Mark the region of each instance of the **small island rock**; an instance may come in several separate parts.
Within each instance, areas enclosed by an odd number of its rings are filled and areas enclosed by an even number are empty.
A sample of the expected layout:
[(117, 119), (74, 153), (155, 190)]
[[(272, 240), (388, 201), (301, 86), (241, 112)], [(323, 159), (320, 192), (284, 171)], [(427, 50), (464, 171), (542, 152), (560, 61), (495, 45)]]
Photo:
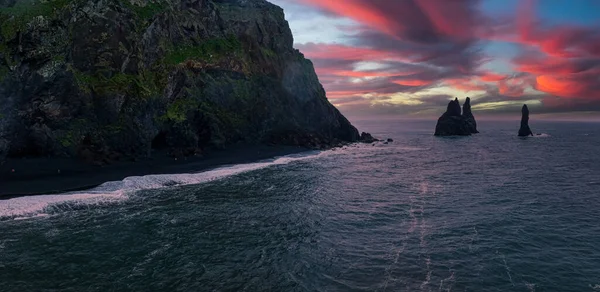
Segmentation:
[(529, 118), (529, 111), (527, 106), (525, 103), (522, 108), (522, 114), (521, 125), (519, 131), (518, 136), (523, 137), (529, 136), (533, 136), (533, 134), (528, 124)]
[(437, 123), (435, 132), (435, 136), (468, 136), (472, 134), (471, 128), (467, 120), (461, 113), (461, 108), (457, 98), (449, 103), (447, 107), (447, 111), (439, 118)]

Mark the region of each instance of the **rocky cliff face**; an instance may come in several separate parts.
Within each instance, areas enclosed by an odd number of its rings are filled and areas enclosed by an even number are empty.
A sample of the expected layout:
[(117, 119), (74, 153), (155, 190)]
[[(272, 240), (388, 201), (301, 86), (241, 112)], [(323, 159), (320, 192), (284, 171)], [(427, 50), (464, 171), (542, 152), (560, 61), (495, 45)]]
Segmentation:
[(68, 156), (96, 160), (149, 155), (153, 149), (170, 149), (192, 153), (210, 147), (220, 147), (239, 142), (253, 143), (330, 144), (340, 141), (357, 141), (359, 132), (328, 101), (311, 62), (293, 47), (293, 38), (282, 9), (263, 0), (50, 0), (45, 2), (18, 0), (0, 0), (0, 159), (7, 157)]
[(522, 116), (520, 128), (518, 134), (518, 136), (524, 137), (529, 136), (533, 136), (533, 134), (528, 124), (529, 118), (529, 111), (527, 105), (523, 105), (522, 110)]
[(456, 99), (448, 103), (447, 110), (438, 120), (435, 131), (435, 136), (468, 136), (476, 132), (477, 134), (475, 120), (471, 111), (469, 97), (465, 103), (465, 113), (461, 113), (461, 107), (457, 97)]
[(477, 129), (477, 124), (474, 116), (471, 110), (470, 98), (468, 97), (467, 97), (465, 102), (463, 105), (463, 110), (462, 115), (465, 119), (468, 125), (469, 129), (470, 132), (474, 134), (479, 133)]

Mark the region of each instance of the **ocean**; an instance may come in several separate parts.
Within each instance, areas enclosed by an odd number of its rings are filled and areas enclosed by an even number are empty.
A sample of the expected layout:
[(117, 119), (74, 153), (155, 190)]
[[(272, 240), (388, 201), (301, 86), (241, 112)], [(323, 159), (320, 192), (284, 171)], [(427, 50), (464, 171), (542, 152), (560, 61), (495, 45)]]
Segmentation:
[(525, 138), (516, 137), (519, 121), (479, 121), (480, 134), (471, 137), (443, 138), (432, 136), (436, 121), (385, 121), (358, 121), (356, 126), (380, 138), (392, 138), (395, 142), (354, 145), (333, 151), (309, 152), (248, 164), (226, 166), (203, 173), (133, 177), (120, 182), (110, 182), (90, 191), (61, 195), (26, 197), (0, 201), (0, 291), (564, 291), (600, 291), (600, 123), (531, 122), (532, 131), (543, 135)]

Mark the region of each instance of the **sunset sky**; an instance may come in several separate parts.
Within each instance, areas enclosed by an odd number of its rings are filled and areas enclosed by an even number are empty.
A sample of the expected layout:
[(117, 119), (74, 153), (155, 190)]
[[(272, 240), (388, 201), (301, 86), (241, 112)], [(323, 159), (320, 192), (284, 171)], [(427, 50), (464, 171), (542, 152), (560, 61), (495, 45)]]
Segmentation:
[(318, 75), (328, 94), (328, 98), (347, 115), (382, 115), (435, 116), (443, 112), (449, 99), (457, 97), (462, 100), (469, 95), (473, 100), (473, 109), (482, 114), (506, 114), (519, 111), (523, 103), (527, 103), (533, 113), (592, 117), (600, 116), (600, 0), (329, 0), (269, 0), (284, 8), (295, 38), (295, 46), (314, 62)]

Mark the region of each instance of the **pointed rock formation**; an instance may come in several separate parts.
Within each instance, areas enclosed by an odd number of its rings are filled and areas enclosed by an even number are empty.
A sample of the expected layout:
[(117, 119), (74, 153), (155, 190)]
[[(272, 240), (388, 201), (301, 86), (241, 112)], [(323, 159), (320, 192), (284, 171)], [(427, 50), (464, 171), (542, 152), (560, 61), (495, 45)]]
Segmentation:
[(474, 116), (472, 113), (471, 108), (470, 99), (468, 96), (463, 106), (463, 110), (462, 115), (466, 120), (469, 126), (469, 129), (471, 133), (476, 134), (474, 133), (479, 133), (477, 129), (477, 124)]
[(473, 134), (470, 128), (466, 118), (461, 114), (461, 108), (457, 97), (454, 101), (450, 101), (447, 107), (447, 111), (439, 118), (437, 123), (435, 132), (435, 136), (467, 136)]
[(523, 137), (529, 136), (533, 136), (533, 134), (528, 124), (529, 118), (529, 111), (527, 105), (525, 104), (522, 108), (522, 114), (521, 125), (519, 131), (518, 136)]
[(461, 108), (457, 97), (455, 100), (450, 102), (448, 105), (447, 110), (448, 115), (453, 116), (460, 116), (461, 114)]

